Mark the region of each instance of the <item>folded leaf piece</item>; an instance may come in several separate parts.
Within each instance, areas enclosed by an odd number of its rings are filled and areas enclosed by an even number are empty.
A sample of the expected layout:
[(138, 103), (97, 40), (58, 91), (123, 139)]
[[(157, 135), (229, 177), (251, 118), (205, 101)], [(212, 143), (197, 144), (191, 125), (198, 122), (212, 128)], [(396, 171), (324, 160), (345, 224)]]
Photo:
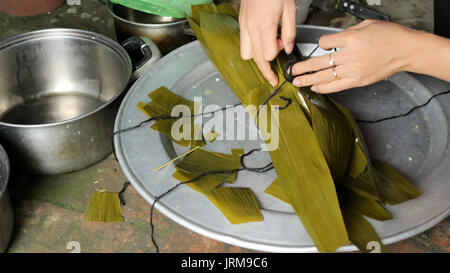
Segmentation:
[[(212, 152), (202, 149), (198, 149), (184, 157), (182, 161), (176, 165), (176, 169), (192, 174), (197, 175), (210, 172), (219, 171), (231, 171), (239, 169), (241, 167), (240, 156), (244, 151), (240, 149), (236, 150), (232, 150), (232, 154), (226, 154), (222, 153)], [(223, 174), (223, 173), (208, 175), (209, 178), (213, 178), (228, 183), (232, 183), (236, 180), (237, 172), (236, 170), (235, 172)]]
[(206, 195), (211, 202), (217, 207), (232, 224), (239, 224), (243, 223), (259, 221), (263, 221), (262, 215), (260, 211), (259, 205), (252, 191), (248, 188), (226, 187), (222, 187), (220, 188), (216, 188)]
[(277, 177), (266, 189), (264, 192), (275, 197), (275, 198), (279, 199), (284, 202), (289, 204), (290, 201), (289, 200), (279, 179)]
[(189, 119), (190, 123), (186, 122), (190, 129), (185, 131), (191, 134), (185, 138), (172, 136), (172, 129), (175, 123), (180, 121), (182, 119), (167, 119), (155, 120), (155, 121), (151, 128), (165, 134), (176, 143), (183, 146), (202, 146), (206, 145), (201, 132), (201, 124), (194, 124), (194, 119), (190, 117), (190, 115), (196, 114), (197, 110), (194, 102), (177, 95), (164, 87), (160, 87), (160, 88), (150, 93), (148, 96), (152, 99), (149, 103), (139, 102), (137, 108), (149, 117), (152, 118), (160, 116), (168, 117), (172, 115), (172, 109), (176, 106), (185, 106), (189, 110), (189, 117), (183, 117), (183, 119)]
[[(208, 176), (204, 176), (206, 177), (202, 177), (194, 182), (190, 183), (187, 183), (186, 185), (198, 192), (204, 194), (208, 193), (222, 184), (223, 184), (223, 180), (213, 178)], [(196, 178), (198, 175), (186, 172), (179, 169), (175, 171), (175, 172), (172, 176), (176, 179), (182, 182), (190, 181)]]
[(121, 205), (118, 193), (114, 192), (94, 192), (91, 197), (88, 207), (85, 214), (84, 221), (97, 222), (124, 222), (124, 218), (123, 220)]

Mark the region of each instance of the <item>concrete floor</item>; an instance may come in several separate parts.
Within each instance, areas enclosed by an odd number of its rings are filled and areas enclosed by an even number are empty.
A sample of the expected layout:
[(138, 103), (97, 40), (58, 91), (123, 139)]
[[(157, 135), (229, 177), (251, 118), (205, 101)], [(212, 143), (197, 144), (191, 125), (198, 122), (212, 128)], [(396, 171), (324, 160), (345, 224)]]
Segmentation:
[[(155, 252), (150, 237), (149, 215), (150, 205), (130, 186), (123, 196), (127, 203), (123, 208), (125, 223), (117, 223), (113, 224), (84, 222), (83, 217), (91, 194), (97, 190), (120, 191), (126, 179), (114, 157), (111, 155), (97, 164), (81, 171), (59, 176), (35, 176), (22, 174), (10, 185), (15, 209), (15, 230), (10, 247), (8, 252), (69, 252), (67, 244), (72, 241), (80, 242), (81, 252)], [(106, 9), (98, 0), (82, 0), (82, 6), (64, 6), (49, 14), (30, 17), (15, 17), (0, 13), (0, 39), (31, 30), (54, 27), (66, 27), (90, 30), (114, 38), (113, 21)], [(154, 220), (156, 236), (162, 252), (254, 252), (248, 250), (218, 242), (192, 232), (177, 224), (156, 211)], [(450, 221), (446, 219), (434, 228), (410, 239), (388, 246), (390, 252), (450, 252)], [(307, 23), (344, 27), (357, 23), (351, 16), (336, 13), (331, 14), (313, 10)], [(422, 19), (413, 22), (418, 29), (432, 29), (428, 13), (424, 12)], [(399, 5), (399, 1), (391, 0)], [(16, 165), (16, 169), (21, 169)]]

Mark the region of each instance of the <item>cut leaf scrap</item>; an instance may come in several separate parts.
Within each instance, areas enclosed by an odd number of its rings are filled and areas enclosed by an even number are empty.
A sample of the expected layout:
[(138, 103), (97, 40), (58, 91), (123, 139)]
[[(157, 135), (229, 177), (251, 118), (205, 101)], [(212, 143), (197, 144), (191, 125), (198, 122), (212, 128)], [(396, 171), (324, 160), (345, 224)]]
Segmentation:
[(260, 211), (259, 205), (252, 191), (248, 188), (226, 187), (222, 187), (220, 188), (216, 188), (206, 195), (211, 202), (221, 211), (232, 224), (239, 224), (243, 223), (259, 221), (263, 221), (262, 215)]
[(123, 220), (121, 205), (118, 193), (114, 192), (94, 192), (91, 197), (88, 207), (85, 214), (84, 221), (95, 222), (107, 222), (105, 223), (114, 222), (124, 222), (124, 218)]
[[(219, 171), (231, 171), (239, 169), (241, 166), (240, 157), (244, 151), (241, 149), (232, 150), (232, 154), (226, 154), (222, 153), (212, 152), (202, 149), (198, 149), (184, 157), (182, 161), (176, 165), (176, 169), (179, 170), (196, 175), (210, 172)], [(232, 183), (236, 180), (237, 172), (237, 171), (227, 174), (220, 173), (209, 175), (208, 177), (223, 181), (228, 183)]]
[[(195, 181), (191, 183), (187, 183), (186, 185), (200, 193), (205, 194), (210, 192), (214, 189), (224, 183), (221, 180), (217, 179), (207, 176), (203, 177), (202, 177)], [(198, 175), (186, 172), (179, 169), (175, 171), (175, 172), (172, 176), (181, 182), (184, 182), (189, 181), (195, 179)]]
[[(152, 118), (159, 116), (171, 116), (172, 110), (175, 106), (185, 106), (189, 108), (189, 115), (196, 114), (196, 108), (194, 102), (177, 95), (164, 87), (161, 87), (147, 95), (152, 99), (149, 103), (139, 102), (137, 108), (149, 117)], [(206, 145), (201, 132), (201, 124), (194, 124), (194, 119), (190, 117), (183, 117), (183, 119), (190, 119), (190, 123), (188, 123), (190, 130), (185, 131), (191, 134), (190, 135), (182, 138), (172, 136), (172, 129), (175, 123), (182, 119), (169, 119), (155, 120), (151, 128), (166, 135), (179, 145), (186, 146), (202, 146)]]
[(284, 189), (280, 182), (280, 181), (277, 177), (266, 189), (264, 192), (275, 197), (275, 198), (279, 199), (284, 202), (289, 204), (290, 201), (289, 200), (285, 192), (284, 193)]

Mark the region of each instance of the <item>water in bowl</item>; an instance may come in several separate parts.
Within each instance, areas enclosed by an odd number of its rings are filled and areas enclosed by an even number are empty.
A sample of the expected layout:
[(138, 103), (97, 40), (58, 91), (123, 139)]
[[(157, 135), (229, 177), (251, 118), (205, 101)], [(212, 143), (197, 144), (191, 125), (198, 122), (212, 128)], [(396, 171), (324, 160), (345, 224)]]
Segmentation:
[(46, 124), (64, 121), (78, 117), (88, 113), (96, 109), (105, 103), (105, 101), (95, 97), (84, 94), (74, 93), (64, 93), (62, 94), (56, 94), (41, 96), (37, 98), (30, 100), (11, 108), (5, 113), (1, 119), (2, 122), (21, 125), (29, 125)]

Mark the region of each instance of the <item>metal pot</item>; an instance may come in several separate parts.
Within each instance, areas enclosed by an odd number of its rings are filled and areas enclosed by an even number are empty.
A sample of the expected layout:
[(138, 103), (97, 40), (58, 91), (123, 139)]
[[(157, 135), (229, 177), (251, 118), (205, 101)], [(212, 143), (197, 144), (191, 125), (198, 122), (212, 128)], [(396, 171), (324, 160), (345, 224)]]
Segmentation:
[(9, 244), (10, 239), (13, 231), (13, 225), (14, 219), (13, 214), (13, 210), (9, 194), (7, 188), (9, 179), (10, 171), (10, 167), (8, 158), (6, 152), (0, 144), (0, 253), (5, 252)]
[[(102, 35), (86, 31), (69, 29), (50, 29), (26, 33), (6, 40), (0, 43), (0, 137), (4, 142), (19, 158), (30, 171), (39, 174), (50, 175), (64, 173), (82, 169), (102, 159), (112, 152), (112, 132), (115, 116), (123, 94), (131, 79), (133, 70), (143, 66), (144, 62), (140, 61), (133, 65), (126, 50), (117, 43)], [(129, 49), (139, 50), (145, 55), (144, 59), (152, 63), (159, 53), (152, 56), (149, 48), (142, 45), (129, 46)]]
[(148, 38), (155, 42), (162, 54), (164, 55), (181, 46), (194, 40), (194, 36), (192, 31), (188, 26), (186, 18), (179, 18), (165, 17), (142, 12), (119, 5), (113, 4), (110, 0), (106, 0), (106, 4), (109, 11), (114, 17), (114, 23), (117, 40), (120, 42), (131, 36), (147, 37)]

